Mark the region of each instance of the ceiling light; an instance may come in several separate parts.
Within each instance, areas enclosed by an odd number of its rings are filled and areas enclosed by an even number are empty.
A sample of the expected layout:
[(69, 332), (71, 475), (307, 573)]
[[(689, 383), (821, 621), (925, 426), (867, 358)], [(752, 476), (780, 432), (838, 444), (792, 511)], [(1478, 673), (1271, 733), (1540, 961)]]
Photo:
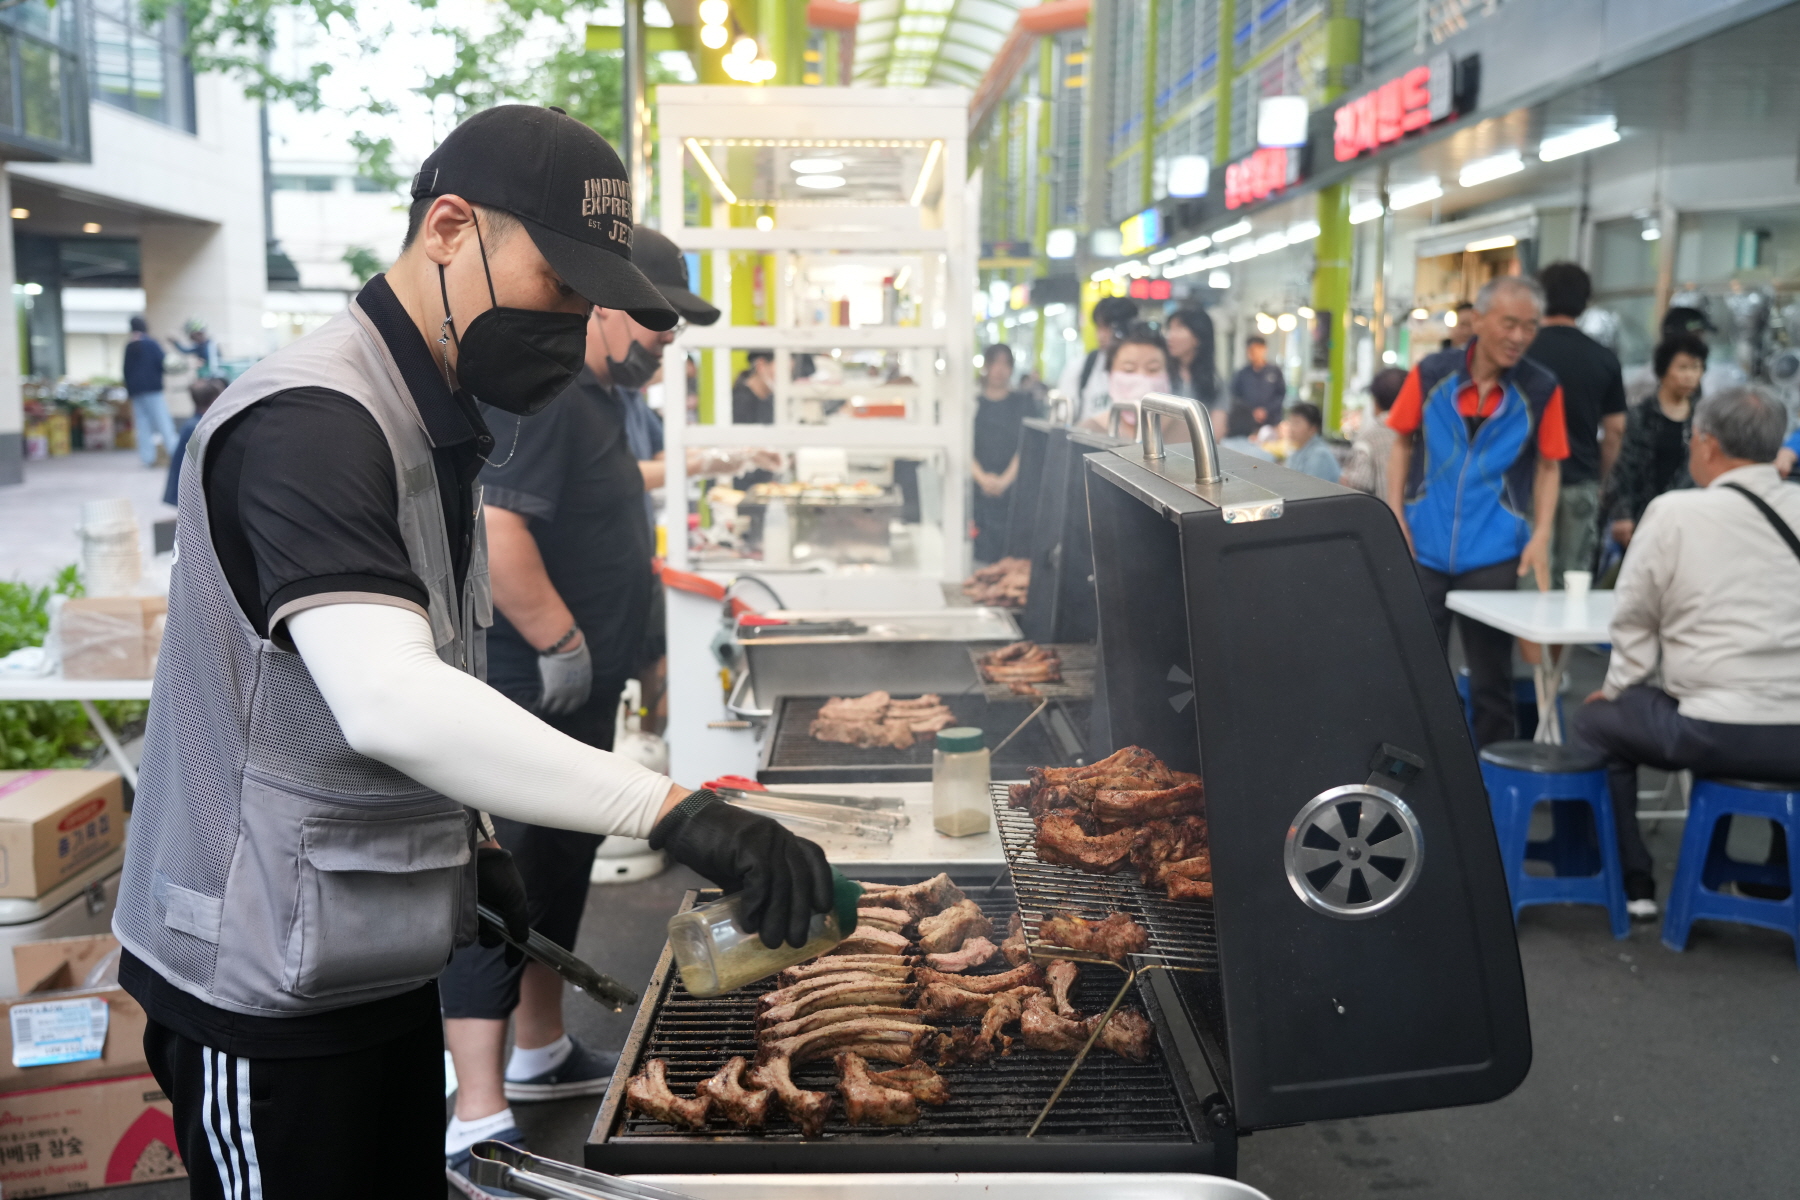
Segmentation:
[(1283, 313), (1276, 320), (1277, 328), (1284, 332), (1293, 332), (1297, 327), (1298, 322), (1296, 316), (1291, 313)]
[(809, 159), (797, 159), (790, 162), (790, 169), (799, 174), (827, 174), (842, 171), (844, 167), (843, 161), (827, 158), (813, 158)]
[(1351, 207), (1349, 213), (1349, 220), (1352, 225), (1362, 224), (1381, 217), (1386, 211), (1379, 200), (1368, 200), (1355, 203)]
[(1212, 270), (1208, 277), (1207, 283), (1210, 288), (1222, 290), (1230, 288), (1232, 282), (1228, 271), (1222, 270)]
[(1297, 310), (1297, 315), (1302, 319), (1310, 321), (1314, 319), (1316, 315), (1315, 310), (1307, 306), (1300, 306)]
[(1621, 139), (1616, 127), (1616, 119), (1610, 118), (1604, 121), (1540, 140), (1537, 155), (1541, 162), (1555, 161), (1617, 142)]
[[(1448, 328), (1455, 328), (1459, 321), (1459, 313), (1453, 309), (1446, 311), (1442, 319), (1443, 324)], [(1429, 314), (1422, 309), (1415, 311), (1415, 319), (1425, 320)], [(1420, 316), (1423, 312), (1425, 316)]]
[(1208, 192), (1210, 179), (1210, 163), (1206, 157), (1198, 155), (1175, 155), (1168, 160), (1167, 194), (1177, 198), (1189, 198), (1205, 196)]
[(823, 174), (816, 175), (804, 175), (799, 177), (794, 181), (800, 186), (815, 189), (833, 189), (845, 186), (846, 181), (842, 176)]
[(772, 217), (766, 213), (757, 216), (755, 222), (756, 229), (761, 232), (768, 232), (772, 230), (774, 226), (774, 221)]
[(1465, 251), (1473, 253), (1515, 247), (1518, 243), (1517, 236), (1504, 235), (1473, 241), (1465, 245)]
[(1259, 312), (1255, 316), (1254, 321), (1258, 332), (1266, 336), (1275, 332), (1277, 327), (1276, 321), (1268, 314)]
[(1434, 176), (1424, 180), (1391, 190), (1389, 196), (1389, 211), (1400, 211), (1441, 197), (1443, 193), (1440, 181)]
[(720, 196), (728, 204), (737, 204), (737, 197), (727, 184), (707, 151), (692, 137), (685, 139), (686, 147)]
[(1651, 224), (1643, 228), (1640, 235), (1642, 239), (1647, 242), (1659, 241), (1662, 235), (1660, 229), (1657, 225)]
[(699, 39), (704, 47), (712, 50), (716, 50), (723, 46), (728, 39), (729, 35), (726, 29), (721, 25), (704, 25), (700, 30)]
[(1383, 351), (1382, 356), (1383, 363), (1391, 366), (1398, 361), (1398, 356), (1395, 350), (1389, 349)]
[(24, 220), (30, 218), (30, 210), (22, 207), (15, 207), (10, 210), (10, 217), (14, 220)]
[(914, 189), (909, 199), (910, 206), (920, 207), (926, 194), (930, 180), (944, 150), (944, 142), (940, 139), (932, 142), (928, 150)]
[(1228, 261), (1233, 263), (1245, 261), (1255, 257), (1261, 252), (1254, 243), (1242, 242), (1228, 253)]
[(1289, 226), (1285, 234), (1288, 245), (1298, 244), (1320, 237), (1321, 228), (1317, 222), (1311, 221), (1305, 221)]
[(1251, 223), (1246, 219), (1216, 231), (1211, 237), (1212, 243), (1217, 244), (1248, 234), (1252, 228)]
[(735, 41), (729, 53), (730, 57), (746, 60), (753, 60), (756, 56), (758, 49), (756, 41), (752, 37), (744, 36)]
[(1415, 321), (1426, 321), (1429, 317), (1429, 312), (1425, 309), (1421, 307), (1411, 311), (1410, 318)]
[(95, 222), (87, 222), (82, 225), (82, 232), (90, 234), (96, 234), (102, 232), (102, 224)]
[(1178, 251), (1172, 247), (1156, 252), (1148, 256), (1147, 261), (1149, 265), (1156, 266), (1171, 262), (1178, 257)]
[(1213, 243), (1212, 238), (1201, 236), (1178, 245), (1176, 249), (1179, 254), (1189, 254), (1209, 248)]
[(1523, 171), (1525, 166), (1520, 155), (1515, 152), (1495, 156), (1475, 161), (1465, 165), (1459, 173), (1458, 182), (1462, 187), (1469, 188)]
[(1257, 254), (1266, 254), (1286, 247), (1289, 243), (1287, 235), (1281, 232), (1269, 234), (1257, 239), (1254, 245)]
[(1308, 109), (1305, 96), (1271, 96), (1259, 99), (1257, 114), (1257, 134), (1259, 147), (1295, 147), (1304, 145), (1307, 139)]
[(698, 6), (698, 14), (703, 25), (712, 26), (722, 26), (728, 20), (730, 13), (728, 0), (702, 0)]
[(1048, 231), (1045, 241), (1045, 256), (1051, 259), (1068, 259), (1076, 257), (1078, 233), (1072, 228), (1056, 228)]

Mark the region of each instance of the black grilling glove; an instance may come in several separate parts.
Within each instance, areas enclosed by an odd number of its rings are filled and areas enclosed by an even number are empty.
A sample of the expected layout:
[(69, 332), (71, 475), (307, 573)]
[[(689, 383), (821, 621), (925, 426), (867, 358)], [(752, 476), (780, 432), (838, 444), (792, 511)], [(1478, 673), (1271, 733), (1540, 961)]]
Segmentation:
[[(478, 902), (501, 917), (510, 936), (518, 943), (527, 942), (531, 931), (526, 892), (522, 876), (510, 851), (496, 846), (477, 847)], [(522, 951), (484, 924), (478, 934), (480, 944), (485, 947), (505, 946), (505, 960), (508, 966), (516, 966), (523, 956)]]
[(758, 933), (763, 944), (772, 950), (785, 942), (797, 948), (805, 944), (813, 915), (833, 909), (832, 871), (820, 846), (797, 836), (769, 817), (732, 807), (708, 789), (691, 793), (655, 826), (648, 842), (720, 886), (727, 894), (742, 892), (741, 916), (748, 931)]

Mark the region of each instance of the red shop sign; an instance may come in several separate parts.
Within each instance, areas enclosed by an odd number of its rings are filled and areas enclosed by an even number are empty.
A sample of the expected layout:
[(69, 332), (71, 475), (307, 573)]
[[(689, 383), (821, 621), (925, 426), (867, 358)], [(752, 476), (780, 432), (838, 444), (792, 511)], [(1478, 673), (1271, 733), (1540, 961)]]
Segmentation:
[(1298, 162), (1289, 148), (1265, 147), (1226, 167), (1225, 203), (1229, 210), (1264, 199), (1282, 190), (1294, 181), (1293, 169)]
[(1339, 107), (1334, 114), (1334, 156), (1337, 161), (1348, 161), (1453, 115), (1454, 68), (1448, 55), (1444, 54)]

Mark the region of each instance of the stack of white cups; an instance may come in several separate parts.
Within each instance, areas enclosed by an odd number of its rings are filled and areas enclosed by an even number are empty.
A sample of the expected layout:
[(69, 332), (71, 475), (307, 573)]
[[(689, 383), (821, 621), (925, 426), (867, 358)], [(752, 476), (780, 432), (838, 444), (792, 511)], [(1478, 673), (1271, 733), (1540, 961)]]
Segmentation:
[(82, 545), (81, 570), (86, 592), (89, 596), (120, 596), (133, 594), (142, 576), (140, 527), (129, 499), (107, 499), (83, 502), (81, 523), (77, 530)]

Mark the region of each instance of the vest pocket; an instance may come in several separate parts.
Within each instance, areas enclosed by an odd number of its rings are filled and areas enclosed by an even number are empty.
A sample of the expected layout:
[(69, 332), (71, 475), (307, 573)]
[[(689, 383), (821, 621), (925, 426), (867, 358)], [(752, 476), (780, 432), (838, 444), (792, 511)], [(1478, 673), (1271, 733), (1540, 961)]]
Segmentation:
[(463, 896), (463, 874), (471, 855), (464, 813), (459, 809), (421, 817), (378, 819), (344, 819), (316, 816), (301, 820), (297, 893), (283, 982), (284, 989), (301, 997), (321, 997), (430, 980), (442, 971), (455, 945)]

